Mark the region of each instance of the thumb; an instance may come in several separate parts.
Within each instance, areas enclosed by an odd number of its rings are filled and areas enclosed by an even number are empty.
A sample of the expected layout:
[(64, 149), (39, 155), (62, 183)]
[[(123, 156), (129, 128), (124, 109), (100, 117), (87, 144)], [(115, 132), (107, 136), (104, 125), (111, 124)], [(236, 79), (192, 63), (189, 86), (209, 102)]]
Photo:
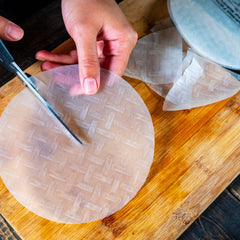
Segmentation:
[(77, 49), (79, 68), (80, 86), (77, 87), (77, 86), (72, 89), (71, 94), (75, 95), (83, 93), (88, 94), (95, 94), (97, 91), (100, 85), (100, 68), (98, 59), (97, 48), (97, 44), (96, 35), (92, 33), (91, 35), (89, 32), (84, 34), (85, 35), (80, 34), (76, 37), (74, 39)]
[(24, 35), (24, 31), (19, 26), (5, 18), (1, 16), (0, 17), (0, 38), (4, 40), (12, 41), (16, 41), (20, 40), (23, 36)]

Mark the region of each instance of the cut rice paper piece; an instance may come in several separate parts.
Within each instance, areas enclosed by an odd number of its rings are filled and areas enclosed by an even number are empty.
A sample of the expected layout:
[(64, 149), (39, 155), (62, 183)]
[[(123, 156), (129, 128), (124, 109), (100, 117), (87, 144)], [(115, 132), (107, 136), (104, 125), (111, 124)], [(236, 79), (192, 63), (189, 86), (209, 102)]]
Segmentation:
[(173, 84), (174, 83), (171, 83), (167, 84), (161, 84), (157, 85), (151, 84), (147, 84), (151, 89), (159, 95), (164, 98), (166, 98), (167, 95), (171, 88), (172, 88)]
[(150, 34), (140, 39), (133, 50), (132, 55), (130, 58), (125, 75), (133, 77), (135, 76), (145, 82), (153, 85), (166, 84), (172, 83), (180, 77), (182, 69), (181, 65), (182, 61), (182, 39), (175, 27), (172, 27), (156, 32)]
[(139, 40), (131, 55), (126, 71), (124, 75), (144, 81), (150, 88), (165, 99), (163, 110), (167, 111), (188, 109), (210, 104), (227, 98), (232, 96), (239, 91), (239, 84), (240, 76), (239, 72), (230, 71), (218, 65), (203, 57), (196, 55), (192, 50), (188, 50), (187, 53), (183, 52), (182, 39), (176, 28), (172, 26), (168, 18), (156, 24), (152, 31), (160, 30), (160, 31), (152, 33)]
[(220, 66), (194, 53), (193, 51), (189, 50), (183, 64), (185, 68), (183, 75), (179, 80), (175, 82), (173, 86), (168, 93), (166, 97), (164, 102), (163, 109), (168, 111), (188, 109), (194, 108), (206, 105), (220, 101), (230, 97), (237, 93), (240, 89), (240, 82), (230, 74), (230, 73)]
[(24, 89), (11, 101), (2, 114), (0, 121), (0, 175), (7, 188), (19, 202), (29, 210), (42, 217), (53, 221), (65, 223), (80, 223), (98, 220), (110, 215), (119, 210), (133, 198), (144, 183), (148, 174), (153, 160), (154, 148), (154, 131), (150, 114), (146, 106), (139, 95), (128, 83), (118, 76), (106, 70), (101, 69), (101, 85), (97, 94), (91, 96), (87, 95), (82, 95), (74, 97), (69, 96), (69, 89), (79, 82), (77, 65), (58, 67), (38, 74), (34, 77), (39, 90), (45, 98), (54, 108), (70, 128), (79, 138), (84, 140), (83, 146), (71, 140), (43, 106), (31, 93), (28, 89)]
[(141, 78), (144, 82), (156, 85), (172, 83), (181, 76), (182, 50), (182, 44), (181, 37), (178, 33), (175, 27), (152, 33), (143, 38), (139, 40), (137, 48), (133, 52), (133, 56), (135, 60), (138, 71), (140, 74)]
[[(131, 78), (142, 80), (141, 77), (141, 76), (136, 65), (135, 59), (134, 58), (133, 53), (132, 53), (129, 58), (128, 63), (128, 64), (123, 75)], [(136, 44), (135, 49), (137, 46)]]

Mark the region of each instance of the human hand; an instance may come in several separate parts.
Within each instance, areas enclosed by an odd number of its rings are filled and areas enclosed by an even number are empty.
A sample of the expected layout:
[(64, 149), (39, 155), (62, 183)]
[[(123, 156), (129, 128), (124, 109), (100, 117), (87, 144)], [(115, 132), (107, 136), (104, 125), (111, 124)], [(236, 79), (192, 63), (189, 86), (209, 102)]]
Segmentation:
[(133, 29), (127, 20), (117, 4), (114, 0), (88, 0), (87, 2), (84, 0), (62, 0), (62, 12), (66, 28), (76, 45), (76, 50), (72, 51), (68, 54), (56, 54), (45, 51), (40, 51), (36, 54), (36, 58), (40, 60), (45, 61), (42, 66), (43, 71), (63, 64), (70, 64), (79, 63), (79, 70), (80, 84), (79, 84), (71, 89), (71, 94), (74, 95), (85, 93), (86, 94), (92, 94), (96, 93), (100, 85), (100, 66), (113, 72), (121, 76), (126, 68), (130, 54), (137, 41), (137, 34)]
[(12, 41), (16, 41), (20, 40), (23, 36), (24, 35), (24, 31), (19, 26), (7, 19), (1, 16), (0, 17), (0, 38), (3, 40)]

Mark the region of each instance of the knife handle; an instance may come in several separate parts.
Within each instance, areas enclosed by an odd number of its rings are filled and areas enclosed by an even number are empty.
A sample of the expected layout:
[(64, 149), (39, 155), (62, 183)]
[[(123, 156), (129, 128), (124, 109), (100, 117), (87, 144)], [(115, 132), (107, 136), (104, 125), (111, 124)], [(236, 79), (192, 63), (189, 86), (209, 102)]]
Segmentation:
[(5, 45), (4, 44), (0, 38), (0, 62), (7, 70), (11, 72), (16, 73), (16, 69), (13, 67), (12, 66), (12, 62), (13, 64), (14, 60), (12, 56), (9, 52)]

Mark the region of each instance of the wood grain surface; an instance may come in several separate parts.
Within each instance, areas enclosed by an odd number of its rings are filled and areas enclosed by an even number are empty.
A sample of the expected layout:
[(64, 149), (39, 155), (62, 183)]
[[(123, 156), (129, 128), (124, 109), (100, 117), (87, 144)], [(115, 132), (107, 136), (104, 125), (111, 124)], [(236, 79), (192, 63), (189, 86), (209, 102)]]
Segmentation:
[(224, 240), (228, 239), (235, 240), (240, 240), (240, 223), (239, 219), (240, 213), (240, 174), (221, 195), (210, 205), (178, 239), (179, 240), (200, 240), (198, 239), (211, 240), (215, 239), (218, 240)]
[[(233, 97), (215, 104), (191, 110), (172, 112), (162, 112), (163, 99), (152, 91), (141, 81), (124, 77), (133, 86), (143, 99), (151, 114), (155, 133), (155, 149), (154, 160), (148, 177), (144, 185), (134, 198), (123, 209), (104, 219), (90, 223), (69, 225), (52, 222), (42, 218), (32, 213), (18, 203), (0, 180), (0, 211), (10, 222), (21, 236), (26, 240), (34, 240), (38, 239), (49, 240), (74, 239), (72, 240), (86, 239), (176, 239), (214, 200), (240, 172), (239, 160), (240, 156), (240, 93)], [(137, 31), (140, 37), (148, 33), (155, 20), (169, 16), (165, 0), (126, 0), (119, 4), (129, 20)], [(0, 89), (0, 115), (12, 98), (23, 89), (21, 82), (15, 78)], [(74, 46), (70, 39), (54, 51), (58, 52), (66, 51)], [(26, 71), (33, 75), (40, 71), (40, 63), (38, 62), (29, 67)]]

